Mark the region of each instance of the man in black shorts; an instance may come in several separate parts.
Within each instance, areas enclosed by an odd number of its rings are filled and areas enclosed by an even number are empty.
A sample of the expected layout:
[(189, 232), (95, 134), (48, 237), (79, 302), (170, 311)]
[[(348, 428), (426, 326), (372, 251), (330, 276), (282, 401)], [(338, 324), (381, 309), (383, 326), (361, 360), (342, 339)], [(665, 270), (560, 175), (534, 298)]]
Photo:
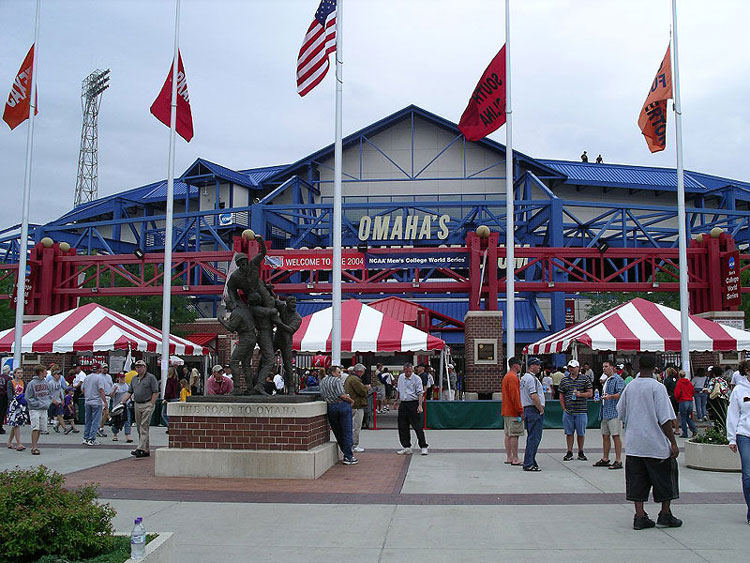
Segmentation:
[[(651, 354), (645, 354), (639, 357), (639, 374), (622, 392), (617, 408), (619, 417), (625, 426), (625, 450), (626, 498), (635, 504), (633, 528), (637, 530), (655, 527), (679, 527), (683, 522), (671, 514), (670, 502), (679, 497), (677, 456), (679, 452), (672, 426), (675, 414), (665, 387), (652, 378), (656, 358)], [(654, 502), (661, 503), (661, 509), (656, 522), (650, 519), (643, 508), (653, 487)]]

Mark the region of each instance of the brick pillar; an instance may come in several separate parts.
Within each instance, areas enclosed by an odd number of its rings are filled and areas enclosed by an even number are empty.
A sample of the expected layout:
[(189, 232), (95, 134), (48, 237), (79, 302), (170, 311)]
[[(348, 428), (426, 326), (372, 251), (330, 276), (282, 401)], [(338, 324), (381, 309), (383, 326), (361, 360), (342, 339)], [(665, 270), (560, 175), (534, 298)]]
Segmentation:
[[(468, 311), (464, 318), (465, 366), (466, 392), (487, 393), (499, 392), (501, 378), (504, 373), (502, 341), (502, 313), (498, 311)], [(494, 357), (490, 360), (475, 357), (475, 353), (481, 351), (481, 346), (486, 350), (494, 348)]]

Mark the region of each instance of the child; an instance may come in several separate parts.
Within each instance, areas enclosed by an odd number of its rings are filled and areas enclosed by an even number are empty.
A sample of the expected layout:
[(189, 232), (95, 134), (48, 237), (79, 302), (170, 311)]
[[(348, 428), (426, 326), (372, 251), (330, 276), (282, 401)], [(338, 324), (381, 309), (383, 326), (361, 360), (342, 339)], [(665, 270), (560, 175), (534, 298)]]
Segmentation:
[(35, 376), (27, 385), (25, 391), (25, 397), (29, 411), (31, 426), (32, 455), (39, 455), (40, 451), (37, 446), (40, 433), (47, 431), (47, 410), (51, 404), (52, 400), (48, 385), (45, 380), (46, 374), (46, 368), (40, 364), (34, 367)]
[(65, 390), (63, 412), (63, 418), (70, 426), (64, 430), (65, 434), (69, 434), (70, 432), (79, 433), (79, 430), (75, 426), (75, 412), (73, 400), (73, 386), (68, 386)]
[(191, 396), (191, 390), (188, 383), (187, 379), (181, 379), (180, 382), (181, 389), (179, 399), (180, 402), (186, 402), (186, 398)]

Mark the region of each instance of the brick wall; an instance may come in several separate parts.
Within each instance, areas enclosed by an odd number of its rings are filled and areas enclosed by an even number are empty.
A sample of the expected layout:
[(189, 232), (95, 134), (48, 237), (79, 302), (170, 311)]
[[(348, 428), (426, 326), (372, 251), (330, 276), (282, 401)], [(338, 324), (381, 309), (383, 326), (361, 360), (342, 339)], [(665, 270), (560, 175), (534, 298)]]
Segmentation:
[[(464, 319), (464, 340), (466, 391), (480, 393), (491, 393), (500, 391), (500, 384), (502, 376), (505, 372), (503, 368), (502, 335), (502, 313), (498, 311), (469, 311)], [(497, 338), (497, 349), (496, 362), (492, 364), (476, 364), (474, 360), (474, 343), (476, 339), (486, 339), (489, 338)]]
[(268, 450), (307, 451), (328, 441), (330, 433), (326, 414), (308, 418), (229, 417), (175, 416), (170, 416), (169, 448), (229, 449), (246, 450)]

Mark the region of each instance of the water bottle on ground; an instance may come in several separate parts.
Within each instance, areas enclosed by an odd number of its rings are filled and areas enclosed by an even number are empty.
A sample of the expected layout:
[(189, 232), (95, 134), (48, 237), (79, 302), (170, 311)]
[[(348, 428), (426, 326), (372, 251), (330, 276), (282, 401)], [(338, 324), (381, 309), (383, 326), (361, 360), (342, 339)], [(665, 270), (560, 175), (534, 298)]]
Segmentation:
[(131, 549), (131, 558), (135, 560), (143, 559), (145, 550), (146, 531), (142, 523), (142, 518), (140, 517), (135, 519), (130, 541)]

